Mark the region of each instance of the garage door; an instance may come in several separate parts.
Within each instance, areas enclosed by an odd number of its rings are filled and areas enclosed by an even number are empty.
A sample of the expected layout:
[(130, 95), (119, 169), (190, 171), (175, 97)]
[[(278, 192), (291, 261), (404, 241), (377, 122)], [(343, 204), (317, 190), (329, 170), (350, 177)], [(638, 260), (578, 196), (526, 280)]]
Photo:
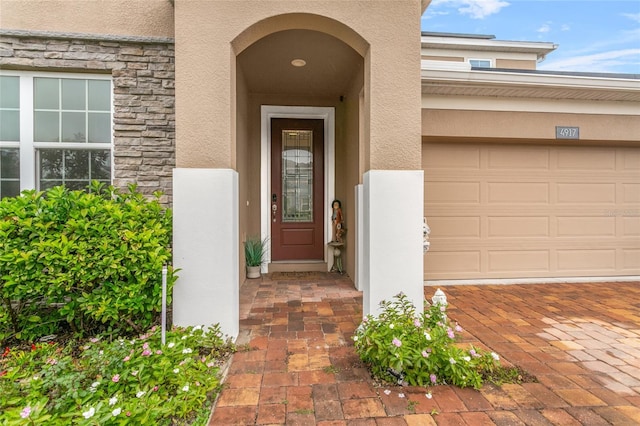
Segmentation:
[(431, 228), (431, 249), (425, 256), (425, 280), (447, 279), (520, 278), (640, 275), (640, 148), (627, 147), (548, 146), (436, 143), (423, 144), (423, 164), (425, 179), (425, 215)]

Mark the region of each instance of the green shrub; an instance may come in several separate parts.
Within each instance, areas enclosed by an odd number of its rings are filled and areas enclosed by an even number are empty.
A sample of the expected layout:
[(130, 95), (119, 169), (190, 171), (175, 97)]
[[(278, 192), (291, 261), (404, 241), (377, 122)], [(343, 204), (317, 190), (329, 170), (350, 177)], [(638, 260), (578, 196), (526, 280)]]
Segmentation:
[(191, 424), (206, 424), (212, 401), (221, 389), (219, 367), (235, 349), (230, 342), (224, 340), (218, 326), (205, 331), (200, 326), (167, 330), (166, 345), (162, 346), (160, 329), (154, 328), (135, 339), (116, 339), (111, 341), (94, 338), (77, 345), (73, 341), (62, 347), (57, 344), (40, 343), (32, 345), (30, 350), (8, 349), (0, 357), (0, 425), (44, 424), (49, 425), (89, 424), (94, 425), (142, 424), (146, 425)]
[(378, 317), (370, 315), (366, 317), (356, 331), (354, 338), (356, 351), (362, 360), (369, 365), (374, 376), (384, 381), (392, 381), (402, 384), (407, 383), (411, 385), (426, 386), (445, 383), (465, 387), (479, 388), (482, 383), (482, 371), (492, 371), (498, 364), (498, 356), (494, 353), (482, 353), (472, 346), (467, 351), (455, 345), (455, 335), (463, 330), (457, 324), (452, 326), (445, 313), (445, 305), (432, 305), (421, 315), (416, 314), (415, 308), (403, 293), (395, 296), (394, 301), (384, 301), (380, 304), (382, 311)]
[[(130, 333), (148, 329), (156, 319), (161, 308), (161, 290), (162, 266), (171, 262), (171, 212), (162, 208), (158, 200), (148, 200), (131, 186), (128, 193), (94, 182), (89, 193), (82, 191), (70, 191), (61, 186), (53, 188), (46, 192), (26, 191), (19, 196), (0, 200), (0, 332), (0, 341), (10, 339), (29, 340), (68, 329), (79, 334), (92, 335), (104, 332)], [(169, 296), (176, 277), (170, 267), (167, 280)]]

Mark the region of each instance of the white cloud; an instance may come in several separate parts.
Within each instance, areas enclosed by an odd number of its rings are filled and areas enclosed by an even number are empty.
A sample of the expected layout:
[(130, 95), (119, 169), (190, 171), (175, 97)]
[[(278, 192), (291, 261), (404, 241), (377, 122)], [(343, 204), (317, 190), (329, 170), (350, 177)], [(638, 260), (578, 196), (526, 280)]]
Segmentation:
[(563, 24), (561, 27), (561, 31), (570, 31), (571, 28), (569, 24)]
[(624, 16), (633, 20), (640, 23), (640, 13), (622, 13), (622, 16)]
[(573, 71), (596, 72), (617, 72), (616, 67), (623, 65), (636, 64), (640, 67), (640, 49), (624, 49), (570, 57), (563, 59), (546, 61), (538, 68), (541, 69), (559, 71)]
[(537, 32), (542, 33), (547, 33), (551, 31), (551, 27), (550, 27), (549, 23), (546, 23), (541, 26), (541, 27), (537, 29)]
[(474, 19), (483, 19), (491, 15), (499, 12), (503, 8), (510, 5), (508, 2), (500, 0), (433, 0), (430, 7), (431, 8), (441, 5), (447, 7), (455, 7), (460, 14), (469, 16)]

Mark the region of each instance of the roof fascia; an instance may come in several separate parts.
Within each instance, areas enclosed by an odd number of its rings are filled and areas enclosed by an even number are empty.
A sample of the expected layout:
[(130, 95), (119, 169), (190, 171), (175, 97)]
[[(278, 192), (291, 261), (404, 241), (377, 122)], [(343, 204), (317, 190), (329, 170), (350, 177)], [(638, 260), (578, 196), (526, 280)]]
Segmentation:
[(640, 96), (640, 80), (636, 79), (600, 77), (556, 75), (528, 74), (513, 72), (492, 72), (474, 70), (470, 71), (458, 70), (428, 69), (422, 69), (421, 73), (423, 90), (423, 94), (428, 87), (434, 83), (445, 86), (449, 85), (472, 88), (481, 86), (485, 87), (506, 88), (516, 91), (520, 89), (528, 91), (532, 88), (576, 90), (598, 93), (619, 93), (627, 96), (632, 93)]

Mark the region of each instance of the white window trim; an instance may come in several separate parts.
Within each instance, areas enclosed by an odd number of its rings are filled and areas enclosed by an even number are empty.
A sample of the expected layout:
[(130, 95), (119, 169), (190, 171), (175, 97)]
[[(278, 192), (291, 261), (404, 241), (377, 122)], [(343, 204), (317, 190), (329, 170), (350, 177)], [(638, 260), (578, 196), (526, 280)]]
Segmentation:
[[(20, 191), (38, 188), (38, 167), (36, 163), (36, 150), (49, 148), (64, 149), (81, 149), (85, 150), (96, 149), (109, 150), (111, 157), (111, 182), (113, 182), (114, 168), (113, 147), (114, 143), (113, 128), (114, 107), (113, 96), (113, 80), (110, 74), (95, 74), (52, 72), (39, 72), (0, 70), (0, 75), (19, 77), (20, 123), (20, 142), (0, 142), (0, 148), (20, 148)], [(34, 108), (34, 79), (39, 77), (48, 78), (74, 78), (86, 80), (109, 80), (111, 87), (111, 107), (110, 111), (111, 135), (111, 142), (107, 143), (45, 142), (34, 142), (33, 124)]]

